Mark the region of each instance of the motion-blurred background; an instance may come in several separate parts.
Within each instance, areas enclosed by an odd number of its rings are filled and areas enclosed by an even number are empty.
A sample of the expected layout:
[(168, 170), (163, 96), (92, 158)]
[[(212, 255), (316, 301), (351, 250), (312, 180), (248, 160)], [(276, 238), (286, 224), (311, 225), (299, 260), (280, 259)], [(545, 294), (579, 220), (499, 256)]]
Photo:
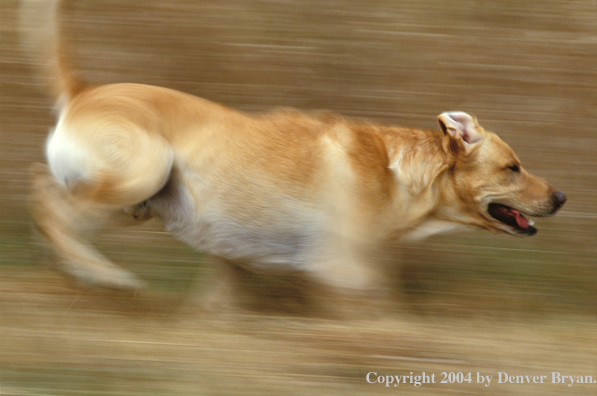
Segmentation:
[[(484, 127), (497, 133), (514, 148), (528, 170), (545, 178), (568, 195), (569, 201), (557, 217), (537, 220), (539, 235), (522, 239), (479, 232), (443, 236), (405, 247), (395, 308), (373, 319), (334, 319), (312, 314), (293, 296), (301, 287), (253, 276), (247, 286), (259, 299), (245, 308), (215, 315), (180, 308), (189, 297), (199, 295), (212, 270), (202, 263), (202, 256), (162, 233), (158, 223), (98, 235), (95, 240), (104, 253), (148, 281), (150, 288), (138, 293), (119, 293), (76, 285), (51, 269), (53, 256), (37, 241), (27, 210), (29, 164), (43, 160), (43, 145), (53, 120), (40, 69), (19, 43), (17, 0), (5, 0), (1, 3), (0, 182), (0, 393), (8, 395), (360, 395), (381, 393), (387, 388), (366, 383), (367, 372), (392, 375), (451, 372), (534, 374), (592, 375), (597, 380), (597, 2), (590, 0), (373, 0), (363, 1), (219, 0), (75, 1), (66, 18), (68, 33), (75, 41), (79, 63), (88, 80), (95, 83), (136, 82), (170, 87), (250, 112), (280, 106), (332, 110), (344, 115), (436, 130), (436, 115), (449, 109), (475, 113)], [(595, 395), (597, 385), (480, 385), (463, 383), (400, 387), (400, 393), (433, 394)]]

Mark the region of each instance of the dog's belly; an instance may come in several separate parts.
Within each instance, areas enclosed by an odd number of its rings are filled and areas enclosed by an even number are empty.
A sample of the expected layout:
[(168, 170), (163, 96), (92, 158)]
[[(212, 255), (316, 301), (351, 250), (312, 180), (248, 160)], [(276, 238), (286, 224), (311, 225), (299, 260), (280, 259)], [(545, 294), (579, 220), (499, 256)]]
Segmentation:
[(267, 227), (251, 224), (241, 223), (235, 218), (219, 213), (203, 213), (186, 221), (167, 222), (167, 230), (195, 248), (206, 251), (211, 254), (261, 269), (301, 269), (306, 260), (307, 253), (313, 249), (313, 236), (296, 225), (288, 225), (284, 227), (277, 224)]
[(320, 249), (324, 234), (323, 219), (312, 209), (308, 209), (288, 197), (280, 197), (273, 193), (257, 207), (245, 197), (240, 198), (228, 193), (224, 193), (212, 185), (202, 182), (196, 174), (176, 175), (163, 191), (148, 201), (148, 205), (153, 212), (164, 220), (166, 230), (191, 246), (209, 253), (259, 269), (270, 270), (301, 270), (316, 250)]

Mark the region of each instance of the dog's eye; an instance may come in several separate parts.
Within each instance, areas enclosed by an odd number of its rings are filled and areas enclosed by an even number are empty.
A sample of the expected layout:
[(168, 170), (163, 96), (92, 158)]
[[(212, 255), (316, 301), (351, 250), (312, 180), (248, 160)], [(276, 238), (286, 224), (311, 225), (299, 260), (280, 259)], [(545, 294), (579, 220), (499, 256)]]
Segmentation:
[(511, 165), (513, 166), (509, 166), (508, 169), (512, 171), (517, 173), (520, 172), (520, 169), (518, 165)]

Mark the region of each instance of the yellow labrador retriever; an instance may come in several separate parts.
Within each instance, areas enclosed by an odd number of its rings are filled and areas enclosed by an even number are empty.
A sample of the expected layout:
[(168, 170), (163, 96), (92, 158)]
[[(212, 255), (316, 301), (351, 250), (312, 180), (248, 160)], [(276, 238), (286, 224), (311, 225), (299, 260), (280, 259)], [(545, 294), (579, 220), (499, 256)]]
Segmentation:
[(427, 131), (347, 119), (334, 114), (281, 110), (263, 114), (246, 114), (188, 94), (165, 88), (137, 84), (87, 85), (71, 64), (60, 33), (53, 51), (56, 89), (60, 96), (58, 122), (47, 141), (46, 152), (48, 165), (34, 165), (33, 213), (41, 230), (62, 258), (62, 269), (82, 280), (106, 287), (138, 287), (141, 283), (135, 276), (111, 263), (78, 235), (81, 228), (123, 210), (137, 220), (159, 217), (168, 231), (192, 246), (231, 264), (258, 270), (300, 271), (325, 284), (343, 288), (374, 289), (384, 280), (379, 265), (397, 241), (463, 228), (478, 228), (517, 235), (533, 235), (537, 230), (525, 216), (546, 216), (554, 214), (566, 201), (565, 195), (527, 172), (514, 152), (497, 135), (483, 129), (474, 117), (459, 111), (439, 114), (439, 131)]

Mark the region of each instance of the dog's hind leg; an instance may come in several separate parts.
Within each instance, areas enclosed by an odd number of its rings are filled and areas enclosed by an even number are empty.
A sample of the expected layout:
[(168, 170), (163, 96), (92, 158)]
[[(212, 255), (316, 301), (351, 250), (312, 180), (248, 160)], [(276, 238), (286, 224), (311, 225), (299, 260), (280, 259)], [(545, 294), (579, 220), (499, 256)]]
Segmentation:
[[(112, 218), (116, 212), (122, 213), (127, 208), (134, 208), (158, 192), (168, 180), (172, 166), (172, 154), (170, 148), (160, 142), (153, 146), (153, 155), (141, 141), (139, 146), (130, 150), (114, 160), (114, 153), (109, 157), (98, 158), (97, 151), (83, 156), (76, 156), (65, 150), (57, 153), (51, 152), (49, 156), (50, 167), (38, 163), (32, 167), (33, 175), (33, 187), (31, 207), (33, 216), (37, 222), (38, 228), (47, 239), (60, 258), (59, 268), (79, 280), (94, 285), (112, 288), (139, 288), (143, 283), (133, 274), (113, 264), (92, 246), (81, 238), (82, 232), (91, 228), (95, 228), (105, 221)], [(86, 172), (78, 176), (79, 169), (85, 169)], [(142, 214), (144, 210), (136, 210)]]
[(80, 234), (92, 224), (97, 227), (97, 221), (102, 219), (102, 211), (90, 202), (78, 201), (71, 196), (63, 185), (59, 184), (49, 172), (46, 166), (41, 164), (35, 164), (32, 168), (33, 174), (33, 191), (31, 195), (31, 211), (39, 230), (59, 257), (58, 269), (84, 283), (105, 287), (122, 289), (131, 288), (140, 288), (144, 284), (135, 275), (113, 264), (90, 245), (80, 239)]

